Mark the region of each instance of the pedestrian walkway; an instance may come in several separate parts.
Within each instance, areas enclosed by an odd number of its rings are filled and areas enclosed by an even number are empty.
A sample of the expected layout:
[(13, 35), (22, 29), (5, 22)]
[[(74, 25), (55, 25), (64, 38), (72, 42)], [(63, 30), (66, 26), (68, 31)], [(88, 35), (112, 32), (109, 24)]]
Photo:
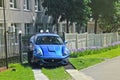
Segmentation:
[(32, 70), (34, 74), (35, 80), (49, 80), (42, 72), (40, 69), (34, 69)]
[(96, 65), (88, 68), (80, 71), (80, 72), (84, 72), (83, 73), (90, 76), (96, 80), (120, 80), (120, 56), (109, 60), (106, 60), (106, 61)]
[(77, 71), (79, 70), (73, 69), (67, 69), (66, 71), (71, 75), (74, 80), (95, 80), (90, 77), (85, 75), (81, 72)]
[[(75, 69), (66, 69), (66, 73), (67, 72), (72, 76), (73, 80), (120, 80), (120, 73), (119, 75), (120, 71), (120, 56), (112, 59), (108, 59), (104, 62), (98, 64), (94, 66), (92, 66), (90, 67), (79, 71)], [(35, 80), (49, 80), (41, 71), (40, 69), (33, 69), (34, 74), (35, 78)]]

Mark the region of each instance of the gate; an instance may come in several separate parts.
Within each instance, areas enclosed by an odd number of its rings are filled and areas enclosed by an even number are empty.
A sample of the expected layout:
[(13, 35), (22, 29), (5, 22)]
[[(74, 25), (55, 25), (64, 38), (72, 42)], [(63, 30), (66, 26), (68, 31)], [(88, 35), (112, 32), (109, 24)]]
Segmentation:
[[(30, 41), (29, 40), (30, 40), (30, 38), (33, 34), (19, 35), (19, 37), (21, 37), (21, 42), (19, 42), (19, 46), (21, 46), (21, 48), (18, 49), (22, 51), (19, 51), (21, 54), (22, 63), (28, 63), (28, 54), (27, 53), (28, 53), (29, 43)], [(20, 39), (20, 38), (19, 39)], [(20, 40), (19, 40), (20, 41)], [(21, 44), (20, 44), (21, 43)]]

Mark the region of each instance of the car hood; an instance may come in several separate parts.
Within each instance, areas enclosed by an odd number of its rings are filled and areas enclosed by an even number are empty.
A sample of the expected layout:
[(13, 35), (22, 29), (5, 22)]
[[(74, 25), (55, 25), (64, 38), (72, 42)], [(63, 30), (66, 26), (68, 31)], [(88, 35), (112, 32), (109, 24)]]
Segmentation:
[(42, 51), (44, 56), (56, 57), (61, 56), (62, 56), (63, 51), (64, 51), (65, 46), (63, 45), (41, 45), (38, 47), (40, 47)]

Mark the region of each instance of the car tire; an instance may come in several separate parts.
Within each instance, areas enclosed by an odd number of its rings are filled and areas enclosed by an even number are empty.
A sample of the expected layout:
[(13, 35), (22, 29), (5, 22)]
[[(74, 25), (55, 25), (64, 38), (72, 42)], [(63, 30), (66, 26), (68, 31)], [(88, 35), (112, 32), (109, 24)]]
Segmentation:
[(65, 66), (69, 64), (69, 59), (67, 58), (68, 59), (64, 59), (66, 60), (62, 62), (64, 63), (62, 63), (64, 67)]

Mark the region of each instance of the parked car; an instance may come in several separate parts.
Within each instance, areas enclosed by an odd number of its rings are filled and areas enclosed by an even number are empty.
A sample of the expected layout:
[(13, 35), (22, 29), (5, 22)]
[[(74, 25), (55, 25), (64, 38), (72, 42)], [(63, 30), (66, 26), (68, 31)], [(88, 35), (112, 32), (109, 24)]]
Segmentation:
[(49, 65), (47, 66), (55, 64), (60, 64), (64, 65), (68, 64), (69, 60), (68, 60), (70, 52), (66, 46), (66, 42), (63, 41), (59, 35), (51, 33), (40, 33), (35, 35), (34, 35), (30, 38), (30, 42), (28, 54), (28, 61), (30, 64), (33, 63), (39, 63), (41, 65)]

